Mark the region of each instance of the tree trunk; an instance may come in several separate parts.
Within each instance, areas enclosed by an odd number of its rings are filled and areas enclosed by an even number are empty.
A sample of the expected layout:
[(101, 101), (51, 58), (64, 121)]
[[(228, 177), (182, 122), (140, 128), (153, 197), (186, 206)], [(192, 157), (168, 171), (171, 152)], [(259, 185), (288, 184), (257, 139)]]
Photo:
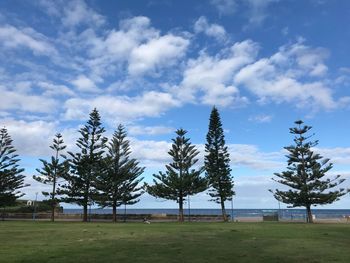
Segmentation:
[(182, 195), (179, 199), (179, 217), (178, 221), (181, 222), (185, 221), (184, 220), (183, 207), (183, 198)]
[(310, 205), (308, 205), (306, 206), (307, 212), (307, 222), (309, 223), (313, 223), (313, 220), (311, 210)]
[(51, 221), (54, 222), (55, 218), (55, 207), (56, 206), (52, 205), (51, 217)]
[(114, 201), (113, 204), (112, 209), (113, 207), (113, 222), (117, 222), (117, 207), (116, 209), (117, 205), (116, 207), (116, 201)]
[(221, 207), (223, 219), (224, 222), (227, 222), (228, 220), (226, 213), (225, 206), (225, 204), (222, 198), (221, 199)]
[(87, 217), (88, 211), (88, 206), (89, 205), (85, 204), (83, 206), (83, 222), (87, 222), (88, 220), (88, 215)]

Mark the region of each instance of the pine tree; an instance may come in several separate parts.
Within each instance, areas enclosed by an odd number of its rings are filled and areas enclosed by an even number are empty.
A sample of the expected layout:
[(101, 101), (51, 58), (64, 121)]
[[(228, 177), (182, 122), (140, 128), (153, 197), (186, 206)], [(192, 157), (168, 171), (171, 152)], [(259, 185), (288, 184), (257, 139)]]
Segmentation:
[(233, 188), (234, 184), (231, 174), (230, 162), (228, 150), (225, 141), (224, 134), (220, 117), (219, 113), (216, 107), (213, 107), (210, 117), (209, 128), (206, 138), (207, 142), (205, 146), (205, 167), (210, 186), (209, 194), (214, 202), (221, 204), (222, 215), (224, 222), (228, 220), (226, 213), (225, 206), (225, 201), (231, 201), (234, 194)]
[(49, 197), (49, 203), (51, 207), (51, 221), (54, 221), (55, 217), (55, 210), (60, 200), (58, 197), (59, 193), (60, 193), (59, 182), (58, 180), (64, 178), (67, 173), (68, 173), (69, 169), (68, 163), (66, 160), (66, 156), (62, 154), (62, 151), (65, 150), (66, 146), (60, 133), (59, 133), (54, 136), (53, 143), (50, 147), (54, 152), (54, 156), (51, 156), (51, 161), (49, 162), (45, 160), (41, 159), (40, 160), (44, 166), (40, 169), (36, 169), (38, 176), (34, 175), (33, 178), (37, 181), (46, 185), (51, 185), (53, 189), (49, 192), (43, 191), (42, 194), (47, 197)]
[(0, 131), (0, 207), (9, 206), (15, 204), (16, 199), (24, 195), (18, 190), (29, 185), (24, 184), (24, 180), (25, 176), (23, 175), (24, 169), (20, 168), (19, 167), (18, 163), (20, 160), (15, 152), (17, 151), (12, 144), (13, 141), (8, 133), (7, 128), (2, 128)]
[(146, 184), (147, 192), (153, 196), (160, 198), (177, 201), (179, 205), (179, 220), (180, 222), (184, 221), (183, 206), (186, 197), (207, 190), (207, 180), (199, 175), (203, 172), (203, 168), (195, 169), (190, 168), (199, 161), (195, 158), (200, 152), (191, 144), (190, 139), (185, 137), (186, 131), (182, 129), (176, 130), (177, 137), (171, 141), (173, 141), (172, 147), (168, 153), (172, 158), (173, 161), (168, 165), (166, 165), (166, 172), (164, 173), (160, 171), (159, 174), (153, 174), (154, 179), (153, 180), (154, 185), (150, 186)]
[(331, 191), (330, 190), (340, 185), (345, 179), (340, 179), (340, 175), (335, 176), (333, 179), (325, 178), (328, 171), (332, 169), (333, 164), (329, 163), (330, 159), (325, 159), (319, 154), (314, 152), (312, 148), (318, 145), (318, 141), (310, 141), (307, 132), (312, 128), (311, 126), (303, 125), (303, 121), (299, 120), (294, 123), (298, 126), (290, 129), (290, 133), (294, 135), (294, 143), (296, 144), (284, 148), (290, 153), (287, 155), (288, 161), (287, 171), (274, 174), (279, 178), (278, 180), (272, 179), (275, 181), (291, 188), (290, 190), (284, 191), (276, 189), (274, 192), (270, 190), (278, 201), (291, 205), (291, 207), (298, 207), (302, 206), (306, 208), (307, 216), (307, 221), (312, 224), (313, 221), (311, 210), (311, 206), (319, 205), (330, 204), (338, 200), (349, 191), (341, 188)]
[(97, 176), (104, 172), (103, 169), (103, 156), (105, 149), (107, 140), (103, 135), (105, 129), (101, 126), (100, 115), (96, 108), (90, 113), (90, 116), (89, 120), (85, 126), (79, 130), (81, 137), (77, 140), (76, 144), (80, 152), (75, 153), (69, 152), (68, 153), (70, 157), (69, 162), (71, 170), (69, 174), (65, 176), (66, 184), (63, 185), (60, 194), (66, 195), (63, 201), (74, 203), (83, 206), (83, 221), (87, 222), (87, 210), (89, 205), (91, 205), (98, 192), (95, 187)]
[(131, 150), (130, 149), (130, 142), (126, 138), (127, 134), (123, 126), (119, 125), (114, 133), (113, 137), (108, 146), (108, 152), (105, 161), (105, 172), (100, 174), (98, 177), (98, 182), (97, 187), (100, 192), (97, 203), (103, 207), (112, 207), (113, 211), (113, 222), (116, 222), (117, 218), (117, 207), (123, 204), (126, 205), (131, 205), (136, 203), (140, 200), (138, 199), (142, 194), (141, 187), (139, 187), (139, 183), (144, 179), (140, 178), (145, 168), (139, 166), (139, 162), (135, 159), (130, 159)]

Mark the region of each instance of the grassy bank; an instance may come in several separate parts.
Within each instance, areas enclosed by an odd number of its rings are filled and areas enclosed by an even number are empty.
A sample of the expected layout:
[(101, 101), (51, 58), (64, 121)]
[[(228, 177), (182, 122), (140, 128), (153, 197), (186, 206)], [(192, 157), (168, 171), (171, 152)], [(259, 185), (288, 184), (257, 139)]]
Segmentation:
[(350, 224), (320, 224), (310, 225), (302, 224), (268, 223), (156, 223), (148, 225), (140, 223), (115, 224), (109, 223), (77, 223), (23, 222), (0, 222), (0, 262), (350, 262)]

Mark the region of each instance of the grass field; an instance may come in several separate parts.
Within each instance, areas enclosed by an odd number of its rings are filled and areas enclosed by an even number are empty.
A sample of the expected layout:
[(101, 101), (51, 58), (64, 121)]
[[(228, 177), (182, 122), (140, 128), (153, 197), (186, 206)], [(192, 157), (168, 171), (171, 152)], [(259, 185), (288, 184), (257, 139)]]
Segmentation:
[(350, 224), (316, 224), (312, 225), (291, 223), (160, 223), (153, 223), (149, 225), (140, 223), (86, 223), (60, 222), (56, 223), (44, 222), (0, 222), (0, 262), (136, 262), (350, 262)]

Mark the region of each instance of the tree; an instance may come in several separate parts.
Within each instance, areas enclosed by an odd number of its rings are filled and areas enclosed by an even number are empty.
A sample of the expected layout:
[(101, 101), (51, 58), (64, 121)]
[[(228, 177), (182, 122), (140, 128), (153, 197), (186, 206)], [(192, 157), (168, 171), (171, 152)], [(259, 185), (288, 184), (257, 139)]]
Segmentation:
[(150, 186), (146, 184), (147, 192), (153, 196), (160, 198), (177, 201), (179, 205), (179, 220), (180, 222), (184, 221), (183, 206), (186, 197), (206, 190), (207, 188), (207, 180), (199, 175), (203, 172), (203, 168), (195, 169), (191, 169), (192, 166), (196, 164), (198, 160), (196, 157), (200, 152), (190, 143), (190, 139), (185, 137), (186, 131), (182, 129), (176, 130), (177, 137), (171, 141), (173, 141), (172, 147), (168, 153), (172, 158), (172, 162), (168, 165), (166, 165), (166, 172), (164, 173), (160, 171), (159, 174), (153, 174), (154, 179), (153, 180), (154, 185)]
[(62, 154), (62, 151), (65, 150), (66, 146), (60, 133), (57, 133), (53, 139), (53, 143), (50, 147), (54, 152), (54, 156), (51, 156), (51, 161), (49, 162), (45, 160), (41, 159), (40, 160), (43, 165), (42, 169), (36, 169), (38, 176), (34, 175), (33, 178), (37, 181), (46, 185), (51, 185), (53, 189), (49, 192), (43, 191), (42, 194), (47, 197), (49, 197), (49, 204), (51, 207), (51, 221), (54, 221), (55, 217), (55, 212), (57, 205), (60, 201), (57, 197), (61, 191), (58, 185), (58, 180), (64, 178), (67, 173), (68, 173), (69, 169), (68, 163), (66, 159), (66, 156)]
[[(304, 125), (302, 120), (295, 121), (296, 127), (290, 129), (290, 133), (294, 135), (294, 141), (295, 145), (284, 147), (288, 152), (287, 170), (280, 173), (274, 173), (279, 179), (273, 180), (292, 189), (284, 191), (276, 189), (274, 192), (270, 190), (278, 201), (291, 205), (291, 207), (298, 207), (302, 206), (306, 208), (307, 216), (307, 222), (312, 223), (313, 221), (311, 210), (311, 206), (330, 204), (338, 200), (349, 191), (341, 188), (335, 188), (345, 180), (340, 178), (340, 175), (335, 176), (333, 179), (327, 178), (327, 172), (332, 169), (333, 164), (329, 163), (330, 159), (325, 159), (319, 154), (314, 152), (312, 148), (318, 145), (318, 141), (312, 141), (308, 140), (314, 135), (308, 136), (307, 132), (313, 127)], [(334, 188), (337, 190), (329, 191)]]
[(19, 167), (18, 163), (20, 160), (15, 152), (17, 151), (12, 144), (13, 141), (6, 128), (2, 128), (0, 131), (0, 206), (9, 206), (15, 204), (16, 199), (24, 195), (18, 190), (22, 188), (28, 186), (28, 184), (24, 184), (24, 180), (25, 176), (23, 175), (24, 169)]
[(112, 207), (113, 211), (113, 222), (117, 222), (117, 207), (123, 204), (126, 205), (131, 205), (136, 203), (140, 200), (138, 199), (142, 194), (141, 187), (138, 187), (139, 183), (144, 179), (140, 178), (145, 168), (139, 166), (139, 162), (135, 159), (130, 159), (131, 150), (130, 149), (130, 142), (126, 138), (127, 134), (123, 126), (119, 125), (114, 133), (113, 137), (108, 146), (108, 152), (105, 161), (105, 172), (100, 174), (98, 177), (98, 181), (97, 188), (100, 192), (97, 203), (103, 207)]
[(74, 153), (69, 151), (68, 153), (70, 157), (69, 161), (70, 167), (70, 173), (65, 176), (66, 184), (63, 185), (60, 194), (66, 195), (63, 201), (74, 203), (83, 206), (83, 221), (87, 222), (87, 213), (88, 205), (91, 205), (97, 194), (95, 186), (97, 177), (101, 173), (103, 173), (103, 155), (105, 150), (107, 139), (103, 135), (105, 129), (101, 126), (100, 115), (96, 108), (89, 115), (89, 120), (85, 126), (79, 130), (81, 137), (77, 140), (76, 144), (80, 152)]
[(230, 160), (228, 150), (225, 141), (224, 134), (220, 117), (219, 113), (216, 107), (213, 107), (210, 117), (209, 128), (206, 138), (207, 142), (205, 145), (205, 168), (209, 181), (210, 189), (209, 194), (214, 202), (221, 204), (222, 215), (224, 222), (228, 220), (226, 213), (225, 206), (225, 201), (231, 201), (234, 194), (233, 187), (234, 186), (233, 179), (231, 175)]

